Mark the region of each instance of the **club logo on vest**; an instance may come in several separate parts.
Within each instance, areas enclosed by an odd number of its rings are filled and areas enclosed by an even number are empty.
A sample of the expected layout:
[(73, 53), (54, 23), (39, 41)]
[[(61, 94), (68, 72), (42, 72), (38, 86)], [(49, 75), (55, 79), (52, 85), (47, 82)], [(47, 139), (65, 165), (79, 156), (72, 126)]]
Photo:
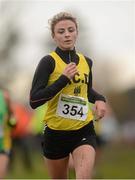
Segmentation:
[(83, 83), (88, 84), (89, 80), (89, 78), (88, 74), (85, 74), (84, 72), (83, 77), (82, 79), (81, 79), (79, 74), (76, 74), (73, 78), (69, 83), (69, 84), (74, 83), (81, 83), (79, 82)]
[(81, 86), (77, 86), (76, 88), (75, 86), (74, 92), (75, 96), (78, 96), (79, 93), (80, 95), (81, 91)]

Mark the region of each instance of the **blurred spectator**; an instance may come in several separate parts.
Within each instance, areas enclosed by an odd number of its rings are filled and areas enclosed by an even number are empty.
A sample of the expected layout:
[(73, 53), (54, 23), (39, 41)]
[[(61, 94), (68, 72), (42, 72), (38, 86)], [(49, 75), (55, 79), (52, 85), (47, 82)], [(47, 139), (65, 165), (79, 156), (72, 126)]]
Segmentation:
[(15, 120), (12, 116), (11, 103), (8, 91), (6, 90), (0, 89), (0, 178), (5, 178), (6, 175), (8, 170), (8, 164), (9, 164), (11, 148), (12, 144), (11, 134), (12, 126), (13, 128), (16, 124), (16, 122)]
[(11, 167), (13, 166), (14, 156), (14, 155), (18, 153), (18, 152), (21, 153), (21, 161), (24, 165), (24, 167), (28, 170), (32, 169), (31, 149), (30, 138), (29, 126), (31, 118), (31, 114), (27, 108), (23, 104), (19, 103), (13, 103), (12, 106), (13, 111), (14, 115), (17, 120), (17, 122), (16, 126), (12, 132), (13, 144), (11, 160)]
[(121, 128), (122, 132), (123, 141), (128, 144), (131, 145), (135, 145), (135, 119), (130, 119), (132, 120), (129, 120), (124, 123)]

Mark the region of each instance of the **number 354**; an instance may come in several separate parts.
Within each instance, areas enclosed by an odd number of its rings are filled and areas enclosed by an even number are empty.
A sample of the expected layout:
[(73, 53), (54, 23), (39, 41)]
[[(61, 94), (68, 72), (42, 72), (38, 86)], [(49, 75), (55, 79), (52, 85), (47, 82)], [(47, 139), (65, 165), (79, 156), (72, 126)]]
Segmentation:
[(65, 114), (70, 114), (71, 116), (80, 115), (81, 118), (83, 115), (83, 108), (82, 107), (74, 106), (76, 105), (71, 106), (68, 104), (64, 104), (64, 108), (65, 108), (63, 111), (62, 110), (63, 114), (67, 115)]

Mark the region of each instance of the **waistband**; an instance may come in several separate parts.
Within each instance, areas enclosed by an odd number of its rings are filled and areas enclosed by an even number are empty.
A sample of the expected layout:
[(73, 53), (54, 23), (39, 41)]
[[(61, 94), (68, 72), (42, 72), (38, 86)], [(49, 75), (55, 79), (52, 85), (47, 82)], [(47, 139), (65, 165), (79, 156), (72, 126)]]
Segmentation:
[(56, 134), (61, 134), (61, 135), (66, 133), (67, 134), (72, 134), (70, 133), (77, 134), (83, 132), (84, 132), (91, 129), (92, 128), (94, 128), (93, 123), (93, 121), (90, 121), (88, 124), (81, 128), (76, 130), (56, 130), (52, 129), (47, 126), (46, 126), (45, 130), (49, 131), (48, 132), (48, 133), (52, 133), (58, 135)]

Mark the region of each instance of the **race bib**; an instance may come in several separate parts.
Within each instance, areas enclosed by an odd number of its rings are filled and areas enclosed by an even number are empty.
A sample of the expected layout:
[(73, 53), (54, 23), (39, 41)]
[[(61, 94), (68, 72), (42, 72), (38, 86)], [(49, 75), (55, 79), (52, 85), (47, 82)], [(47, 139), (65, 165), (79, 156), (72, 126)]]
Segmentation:
[(65, 118), (78, 120), (85, 121), (86, 117), (87, 119), (88, 109), (88, 103), (84, 98), (80, 97), (73, 96), (67, 95), (62, 94), (59, 98), (57, 109), (56, 113), (57, 115)]

